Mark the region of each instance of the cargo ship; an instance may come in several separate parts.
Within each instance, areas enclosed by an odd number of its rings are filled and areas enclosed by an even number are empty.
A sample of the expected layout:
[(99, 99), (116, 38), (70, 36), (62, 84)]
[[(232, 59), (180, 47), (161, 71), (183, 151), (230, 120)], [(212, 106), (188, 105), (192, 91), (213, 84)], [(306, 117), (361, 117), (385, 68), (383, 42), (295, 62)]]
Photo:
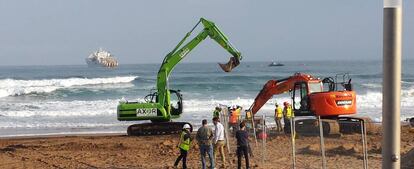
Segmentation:
[(89, 68), (90, 67), (103, 67), (114, 68), (118, 66), (118, 62), (109, 51), (104, 50), (101, 48), (99, 48), (98, 51), (96, 51), (89, 55), (87, 59), (86, 57), (86, 62)]

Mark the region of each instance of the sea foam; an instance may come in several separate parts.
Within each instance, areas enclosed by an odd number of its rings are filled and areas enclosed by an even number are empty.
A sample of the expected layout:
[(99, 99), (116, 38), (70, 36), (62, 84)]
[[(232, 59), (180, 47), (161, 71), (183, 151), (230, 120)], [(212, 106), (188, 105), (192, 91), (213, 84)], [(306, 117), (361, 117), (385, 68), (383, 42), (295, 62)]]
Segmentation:
[(49, 93), (54, 91), (58, 89), (67, 88), (75, 86), (94, 85), (105, 84), (127, 83), (131, 82), (139, 76), (118, 76), (120, 77), (96, 78), (78, 78), (56, 79), (29, 80), (4, 79), (0, 79), (0, 97), (15, 96), (36, 93)]

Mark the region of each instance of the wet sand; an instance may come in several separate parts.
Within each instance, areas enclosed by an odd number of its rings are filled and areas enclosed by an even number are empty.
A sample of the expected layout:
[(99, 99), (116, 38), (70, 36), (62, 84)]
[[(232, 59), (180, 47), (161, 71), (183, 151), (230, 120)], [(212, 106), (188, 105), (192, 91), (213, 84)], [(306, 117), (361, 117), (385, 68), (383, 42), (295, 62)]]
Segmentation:
[[(146, 169), (173, 168), (173, 164), (179, 152), (176, 146), (178, 142), (178, 135), (153, 136), (131, 137), (123, 135), (83, 135), (81, 136), (52, 136), (46, 137), (12, 138), (0, 139), (0, 168), (144, 168)], [(357, 133), (352, 135), (344, 135), (339, 138), (326, 138), (325, 142), (327, 161), (327, 168), (363, 168), (363, 160), (361, 138)], [(263, 160), (261, 139), (257, 145), (252, 141), (253, 155), (251, 162), (251, 168), (291, 168), (292, 163), (291, 152), (291, 144), (289, 135), (280, 134), (267, 138), (265, 160)], [(296, 162), (297, 168), (321, 168), (321, 158), (319, 146), (319, 137), (314, 136), (310, 137), (299, 136), (296, 140)], [(403, 125), (401, 136), (402, 168), (414, 168), (414, 129)], [(378, 132), (368, 135), (369, 168), (381, 168), (381, 134)], [(188, 162), (189, 168), (201, 168), (197, 144), (193, 141), (192, 148), (189, 153)], [(235, 145), (234, 139), (231, 139), (231, 153), (227, 154), (228, 168), (236, 168), (237, 160), (235, 156)], [(217, 169), (221, 167), (221, 161), (218, 157), (218, 164)]]

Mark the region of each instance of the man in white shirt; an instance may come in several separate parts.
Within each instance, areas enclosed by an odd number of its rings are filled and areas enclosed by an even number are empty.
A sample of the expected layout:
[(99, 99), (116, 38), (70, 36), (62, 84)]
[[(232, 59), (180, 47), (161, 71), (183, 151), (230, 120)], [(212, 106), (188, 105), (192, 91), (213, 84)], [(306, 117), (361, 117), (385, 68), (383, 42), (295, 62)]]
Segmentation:
[(224, 128), (222, 124), (220, 122), (218, 117), (214, 117), (213, 120), (213, 122), (215, 126), (214, 137), (213, 141), (214, 147), (214, 161), (216, 161), (217, 150), (219, 150), (222, 159), (223, 165), (223, 167), (226, 168), (226, 164), (224, 150), (225, 141), (224, 132)]

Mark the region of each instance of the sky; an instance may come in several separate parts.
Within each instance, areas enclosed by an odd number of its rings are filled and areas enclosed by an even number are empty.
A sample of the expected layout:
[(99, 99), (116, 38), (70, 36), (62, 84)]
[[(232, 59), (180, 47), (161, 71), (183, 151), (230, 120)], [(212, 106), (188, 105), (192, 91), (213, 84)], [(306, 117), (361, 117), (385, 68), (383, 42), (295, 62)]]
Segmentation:
[[(273, 0), (130, 0), (117, 1), (99, 0), (0, 0), (0, 65), (72, 65), (85, 64), (85, 58), (100, 47), (110, 51), (118, 60), (122, 64), (153, 63), (161, 63), (166, 54), (172, 49), (197, 22), (202, 17), (211, 20), (227, 35), (232, 43), (242, 53), (243, 61), (297, 61), (304, 60), (308, 61), (327, 60), (382, 60), (382, 30), (383, 0), (350, 0), (344, 1), (322, 0), (311, 1), (307, 0), (291, 0), (287, 1)], [(185, 58), (183, 62), (226, 62), (230, 54), (208, 37)], [(403, 6), (403, 59), (414, 59), (414, 0), (405, 0)], [(193, 34), (197, 34), (202, 28), (198, 28)]]

